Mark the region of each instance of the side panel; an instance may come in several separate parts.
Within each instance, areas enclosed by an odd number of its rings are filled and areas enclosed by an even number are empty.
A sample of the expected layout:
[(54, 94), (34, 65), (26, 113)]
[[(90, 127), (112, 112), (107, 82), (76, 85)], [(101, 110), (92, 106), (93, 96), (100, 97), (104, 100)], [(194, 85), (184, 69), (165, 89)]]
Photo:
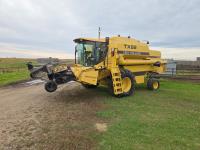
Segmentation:
[(141, 72), (154, 72), (161, 73), (165, 71), (165, 65), (163, 64), (159, 67), (158, 67), (151, 65), (141, 65), (127, 66), (123, 66), (123, 68), (127, 69), (134, 73)]
[(93, 69), (89, 69), (91, 70), (86, 70), (81, 73), (78, 79), (80, 82), (88, 83), (89, 84), (96, 85), (97, 83), (98, 73), (99, 72)]
[(144, 83), (144, 76), (143, 75), (141, 76), (135, 76), (135, 79), (137, 84), (141, 84)]
[(73, 67), (71, 67), (71, 69), (78, 82), (83, 82), (87, 84), (97, 85), (95, 84), (97, 84), (98, 74), (99, 71), (94, 69), (94, 68), (89, 67), (85, 67), (76, 65)]

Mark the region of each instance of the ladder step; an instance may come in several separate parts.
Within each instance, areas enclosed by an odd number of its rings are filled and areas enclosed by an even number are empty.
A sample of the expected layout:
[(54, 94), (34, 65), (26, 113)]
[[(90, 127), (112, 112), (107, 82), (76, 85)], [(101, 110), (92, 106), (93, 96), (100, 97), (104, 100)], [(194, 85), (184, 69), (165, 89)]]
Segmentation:
[(121, 82), (121, 79), (114, 79), (113, 82)]
[(123, 90), (115, 90), (116, 94), (120, 94), (122, 91)]
[(114, 74), (111, 76), (116, 77), (121, 76), (119, 74), (115, 75), (117, 74)]
[(122, 91), (122, 89), (115, 89), (115, 91)]
[(122, 87), (119, 83), (119, 85), (115, 85), (113, 86), (115, 90), (116, 89), (122, 89)]
[(120, 78), (120, 76), (113, 76), (111, 77), (115, 79), (116, 78)]
[(113, 84), (121, 84), (121, 82), (116, 82)]
[(119, 94), (123, 93), (122, 84), (121, 75), (120, 71), (118, 67), (114, 68), (111, 69), (111, 70), (113, 85), (114, 92), (115, 94)]
[(113, 86), (115, 90), (116, 87), (117, 88), (122, 88), (121, 85), (115, 85)]
[(121, 79), (119, 76), (117, 77), (113, 77), (113, 79)]
[(115, 87), (114, 90), (122, 90), (122, 88), (120, 87)]

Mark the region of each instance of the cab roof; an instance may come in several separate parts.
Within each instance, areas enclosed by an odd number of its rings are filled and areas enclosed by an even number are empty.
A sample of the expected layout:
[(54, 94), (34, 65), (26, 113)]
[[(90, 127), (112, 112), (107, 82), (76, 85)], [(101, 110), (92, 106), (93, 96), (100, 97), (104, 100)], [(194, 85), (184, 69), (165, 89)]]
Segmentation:
[(74, 39), (74, 42), (78, 43), (82, 41), (86, 41), (99, 42), (106, 42), (105, 38), (99, 38), (101, 39), (97, 38), (76, 38), (78, 39)]

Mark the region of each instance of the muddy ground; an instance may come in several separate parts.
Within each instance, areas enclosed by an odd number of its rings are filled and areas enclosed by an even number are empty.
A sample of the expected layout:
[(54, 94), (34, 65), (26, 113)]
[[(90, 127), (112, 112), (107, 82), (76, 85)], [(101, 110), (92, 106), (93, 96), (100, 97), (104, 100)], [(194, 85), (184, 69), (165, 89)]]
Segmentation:
[(0, 88), (0, 149), (71, 149), (96, 149), (97, 142), (93, 140), (92, 135), (96, 131), (95, 124), (105, 122), (96, 117), (96, 112), (100, 110), (104, 107), (102, 101), (104, 99), (103, 94), (93, 89), (92, 90), (86, 89), (77, 83), (73, 82), (60, 87), (55, 93), (47, 93), (43, 88), (43, 84), (31, 85), (33, 86), (18, 84), (18, 85)]

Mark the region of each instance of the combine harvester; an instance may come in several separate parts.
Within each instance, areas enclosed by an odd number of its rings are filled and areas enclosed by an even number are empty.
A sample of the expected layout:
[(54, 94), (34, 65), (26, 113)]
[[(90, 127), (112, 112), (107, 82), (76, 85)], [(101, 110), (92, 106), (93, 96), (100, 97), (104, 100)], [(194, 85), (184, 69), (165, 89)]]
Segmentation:
[(98, 39), (90, 38), (80, 38), (73, 40), (77, 44), (75, 48), (75, 64), (70, 67), (66, 65), (60, 65), (62, 64), (56, 66), (48, 64), (38, 68), (33, 67), (31, 63), (28, 63), (28, 68), (31, 73), (31, 78), (37, 78), (37, 74), (42, 71), (47, 73), (49, 80), (46, 82), (45, 87), (46, 91), (53, 92), (57, 89), (57, 85), (69, 82), (70, 81), (76, 81), (81, 83), (84, 87), (89, 88), (94, 88), (100, 85), (106, 85), (112, 95), (119, 97), (133, 95), (135, 88), (135, 84), (141, 84), (146, 82), (147, 88), (151, 90), (155, 90), (159, 89), (160, 84), (158, 78), (159, 74), (165, 71), (165, 66), (166, 62), (161, 58), (161, 54), (159, 51), (151, 50), (149, 48), (148, 43), (141, 42), (129, 37), (124, 37), (117, 36), (113, 37), (110, 37)]

